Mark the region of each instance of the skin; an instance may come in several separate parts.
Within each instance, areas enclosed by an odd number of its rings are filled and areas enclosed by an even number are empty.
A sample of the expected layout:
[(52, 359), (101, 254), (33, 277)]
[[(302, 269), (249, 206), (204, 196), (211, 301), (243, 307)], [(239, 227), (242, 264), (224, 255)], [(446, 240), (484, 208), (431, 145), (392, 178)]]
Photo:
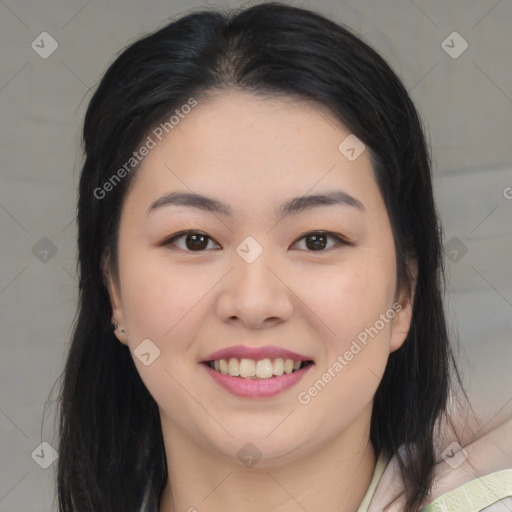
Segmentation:
[[(255, 96), (244, 92), (224, 91), (201, 101), (142, 161), (123, 206), (119, 235), (119, 283), (107, 269), (114, 319), (125, 332), (115, 331), (119, 341), (133, 350), (148, 337), (161, 352), (149, 367), (133, 356), (137, 370), (159, 407), (170, 478), (162, 495), (160, 512), (188, 511), (211, 512), (230, 510), (292, 512), (305, 509), (311, 512), (355, 512), (372, 478), (377, 456), (369, 440), (372, 401), (390, 354), (402, 345), (410, 325), (413, 298), (395, 288), (396, 270), (394, 245), (389, 219), (366, 151), (350, 162), (337, 147), (351, 132), (323, 108), (306, 102)], [(217, 350), (240, 344), (256, 347), (273, 344), (308, 356), (316, 363), (299, 383), (275, 397), (263, 399), (238, 398), (217, 385), (198, 362)], [(376, 322), (397, 300), (403, 309), (306, 405), (299, 403), (297, 394), (308, 389), (350, 346), (357, 335)], [(320, 206), (276, 221), (275, 209), (289, 198), (332, 190), (343, 190), (363, 203), (364, 210), (344, 205)], [(168, 205), (147, 213), (150, 204), (172, 191), (197, 192), (226, 203), (234, 210), (233, 218), (185, 206)], [(185, 236), (166, 247), (159, 244), (170, 235), (189, 228), (210, 236), (207, 248), (200, 252), (187, 249)], [(335, 247), (335, 240), (327, 238), (327, 247), (319, 252), (306, 246), (305, 232), (325, 230), (347, 237), (352, 244)], [(235, 250), (248, 235), (256, 239), (264, 253), (248, 264)], [(236, 455), (250, 441), (263, 457), (253, 467), (246, 467)]]

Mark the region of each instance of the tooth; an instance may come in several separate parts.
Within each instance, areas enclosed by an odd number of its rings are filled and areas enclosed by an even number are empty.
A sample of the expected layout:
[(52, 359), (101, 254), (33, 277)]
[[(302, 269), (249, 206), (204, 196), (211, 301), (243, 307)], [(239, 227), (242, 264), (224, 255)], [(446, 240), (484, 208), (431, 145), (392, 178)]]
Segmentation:
[(257, 377), (263, 379), (267, 379), (273, 376), (273, 370), (272, 363), (270, 359), (265, 359), (257, 361), (256, 368), (256, 372), (255, 372)]
[(227, 359), (214, 360), (212, 366), (218, 371), (223, 374), (228, 374), (234, 377), (250, 378), (269, 379), (274, 375), (279, 377), (284, 373), (289, 374), (300, 369), (301, 365), (301, 361), (295, 362), (291, 359), (276, 358), (273, 362), (268, 358), (256, 361), (251, 359), (239, 359), (235, 357)]
[(274, 360), (273, 367), (273, 373), (274, 375), (279, 376), (283, 374), (284, 372), (284, 362), (282, 358), (277, 358)]
[(294, 361), (291, 359), (286, 359), (284, 362), (284, 369), (285, 373), (289, 374), (292, 373), (293, 369)]
[(228, 362), (226, 359), (221, 359), (220, 362), (220, 372), (223, 374), (227, 374), (229, 373), (229, 369)]
[(229, 374), (232, 376), (238, 376), (240, 375), (239, 362), (238, 358), (233, 357), (229, 359)]
[(240, 376), (243, 377), (254, 377), (256, 373), (256, 368), (255, 361), (254, 361), (250, 359), (246, 359), (242, 358), (240, 361), (239, 370)]

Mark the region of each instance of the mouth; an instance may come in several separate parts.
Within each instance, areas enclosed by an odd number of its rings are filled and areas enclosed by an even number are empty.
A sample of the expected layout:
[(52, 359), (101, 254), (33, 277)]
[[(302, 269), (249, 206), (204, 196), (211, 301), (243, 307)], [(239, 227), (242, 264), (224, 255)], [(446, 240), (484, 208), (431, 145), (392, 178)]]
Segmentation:
[(241, 398), (252, 399), (268, 399), (276, 396), (296, 386), (305, 376), (315, 364), (313, 360), (303, 360), (277, 357), (272, 359), (268, 358), (255, 360), (246, 358), (231, 357), (229, 358), (213, 359), (201, 362), (200, 365), (205, 368), (206, 372), (216, 384), (233, 395)]
[(258, 360), (243, 358), (232, 357), (212, 360), (201, 362), (211, 369), (221, 374), (248, 380), (269, 380), (294, 373), (304, 369), (314, 364), (312, 360), (296, 360), (289, 358), (267, 358)]

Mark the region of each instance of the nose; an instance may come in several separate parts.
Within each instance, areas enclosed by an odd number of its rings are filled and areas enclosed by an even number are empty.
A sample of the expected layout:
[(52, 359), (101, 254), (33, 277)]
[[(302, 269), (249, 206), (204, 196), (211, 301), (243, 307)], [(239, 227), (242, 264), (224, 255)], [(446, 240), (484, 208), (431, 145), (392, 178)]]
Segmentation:
[(249, 263), (235, 253), (233, 259), (234, 268), (226, 277), (220, 290), (217, 303), (217, 313), (223, 321), (233, 323), (238, 322), (251, 329), (257, 329), (266, 328), (272, 325), (276, 325), (289, 319), (293, 313), (293, 293), (287, 282), (286, 277), (281, 265), (277, 265), (275, 258), (270, 258), (265, 250), (256, 260)]

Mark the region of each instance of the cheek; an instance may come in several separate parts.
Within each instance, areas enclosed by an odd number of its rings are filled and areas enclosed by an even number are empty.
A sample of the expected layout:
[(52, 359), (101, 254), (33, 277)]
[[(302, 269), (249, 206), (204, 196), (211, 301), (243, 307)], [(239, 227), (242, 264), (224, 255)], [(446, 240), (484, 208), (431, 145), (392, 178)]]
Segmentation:
[[(196, 357), (193, 342), (205, 316), (206, 301), (200, 300), (211, 287), (211, 277), (205, 276), (201, 280), (198, 272), (195, 281), (188, 274), (167, 270), (161, 265), (147, 263), (143, 265), (127, 265), (123, 285), (123, 308), (129, 335), (129, 346), (138, 372), (148, 389), (159, 405), (168, 410), (178, 407), (184, 410), (190, 406), (177, 381), (185, 382), (188, 369), (185, 363)], [(148, 365), (137, 357), (137, 350), (143, 341), (150, 339), (155, 348), (150, 344), (150, 350), (159, 355)]]
[(297, 305), (304, 304), (303, 314), (316, 319), (317, 328), (323, 333), (328, 344), (340, 350), (367, 327), (371, 326), (392, 306), (395, 288), (395, 266), (392, 256), (371, 251), (362, 251), (338, 265), (321, 267), (308, 272), (308, 280), (297, 279), (293, 288), (301, 299)]
[(308, 280), (309, 286), (303, 286), (302, 292), (309, 307), (321, 319), (316, 326), (322, 354), (318, 364), (318, 372), (302, 388), (305, 400), (311, 399), (319, 409), (331, 408), (333, 404), (343, 404), (339, 418), (340, 422), (346, 421), (358, 414), (374, 395), (388, 361), (392, 320), (395, 314), (392, 309), (395, 287), (395, 275), (394, 252), (381, 253), (369, 250), (359, 252), (357, 256), (346, 261), (335, 270), (327, 268), (323, 277), (319, 274), (311, 276), (314, 280)]
[(332, 411), (335, 418), (331, 423), (323, 422), (317, 429), (319, 436), (329, 436), (345, 427), (357, 417), (374, 396), (383, 374), (388, 360), (392, 320), (395, 314), (392, 308), (394, 292), (394, 273), (378, 266), (371, 267), (368, 262), (360, 261), (333, 278), (325, 281), (324, 291), (309, 288), (311, 309), (318, 312), (322, 322), (318, 322), (320, 346), (322, 347), (322, 356), (318, 363), (318, 370), (311, 378), (306, 380), (300, 390), (299, 402), (316, 411)]
[(162, 259), (160, 250), (147, 249), (147, 242), (141, 243), (127, 238), (120, 245), (120, 260), (119, 264), (121, 285), (121, 296), (125, 321), (130, 336), (129, 341), (132, 350), (144, 339), (148, 338), (154, 340), (159, 346), (166, 335), (172, 333), (173, 326), (185, 315), (190, 287), (185, 286), (183, 274), (178, 271), (173, 271)]
[(153, 338), (158, 341), (167, 343), (169, 339), (176, 338), (175, 333), (183, 330), (183, 327), (190, 324), (188, 317), (194, 309), (194, 305), (207, 290), (204, 280), (191, 281), (178, 272), (164, 273), (157, 267), (149, 265), (142, 265), (131, 271), (125, 282), (123, 301), (127, 327), (135, 340), (143, 338)]

